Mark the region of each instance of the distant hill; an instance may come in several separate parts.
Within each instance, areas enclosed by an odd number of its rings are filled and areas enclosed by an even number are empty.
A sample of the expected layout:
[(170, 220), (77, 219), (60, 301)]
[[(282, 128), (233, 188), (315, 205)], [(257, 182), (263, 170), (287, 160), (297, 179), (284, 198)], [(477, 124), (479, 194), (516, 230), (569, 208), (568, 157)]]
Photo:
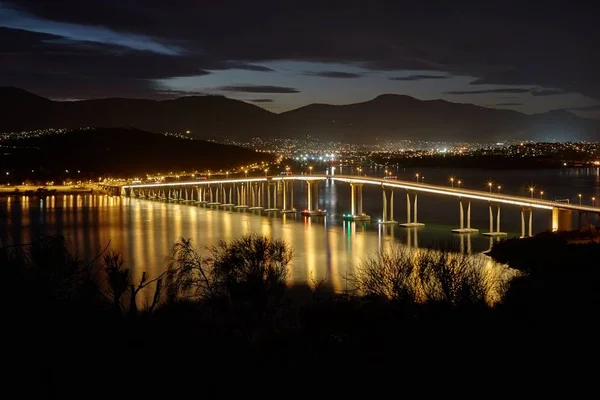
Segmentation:
[(213, 139), (224, 136), (231, 137), (243, 137), (264, 136), (265, 131), (276, 126), (275, 120), (277, 116), (259, 107), (240, 101), (218, 96), (194, 96), (162, 101), (138, 99), (113, 98), (93, 100), (57, 102), (42, 98), (20, 89), (12, 88), (0, 88), (0, 106), (2, 113), (0, 120), (0, 132), (4, 132), (48, 128), (113, 127), (134, 127), (138, 129), (157, 133), (172, 132), (182, 133), (189, 130), (194, 137), (201, 139)]
[(200, 139), (248, 139), (252, 137), (305, 137), (309, 135), (326, 140), (337, 140), (349, 142), (372, 142), (378, 139), (450, 141), (501, 141), (515, 139), (548, 140), (600, 140), (600, 121), (581, 118), (567, 111), (552, 111), (544, 114), (528, 115), (509, 110), (502, 110), (441, 100), (423, 101), (408, 96), (385, 94), (366, 102), (344, 105), (313, 104), (280, 114), (275, 114), (251, 104), (219, 96), (194, 96), (162, 101), (118, 98), (65, 102), (51, 101), (19, 89), (11, 88), (0, 88), (0, 106), (3, 111), (0, 121), (0, 132), (24, 130), (52, 127), (59, 128), (76, 128), (86, 126), (133, 127), (152, 132), (184, 132), (189, 129), (193, 136)]
[(453, 103), (441, 100), (423, 101), (408, 96), (396, 95), (382, 95), (370, 101), (353, 104), (336, 106), (321, 104), (314, 104), (281, 114), (288, 132), (298, 133), (302, 130), (307, 130), (316, 136), (323, 134), (336, 139), (343, 137), (361, 138), (365, 140), (378, 138), (385, 139), (432, 140), (438, 141), (455, 140), (483, 141), (503, 136), (507, 133), (514, 134), (524, 127), (528, 116), (514, 111), (493, 109), (467, 104)]
[(16, 140), (5, 140), (1, 142), (2, 152), (0, 159), (0, 167), (4, 170), (13, 170), (22, 171), (28, 169), (43, 171), (50, 174), (68, 170), (79, 170), (91, 173), (123, 172), (127, 174), (166, 171), (224, 169), (269, 159), (267, 155), (238, 147), (197, 140), (182, 139), (138, 130), (131, 128), (99, 128), (86, 130), (75, 130), (59, 135), (52, 135)]
[(313, 104), (280, 114), (286, 133), (296, 135), (307, 132), (315, 136), (325, 136), (332, 139), (350, 138), (356, 141), (373, 141), (377, 139), (397, 139), (443, 141), (466, 141), (473, 142), (502, 141), (514, 139), (547, 140), (553, 138), (559, 140), (600, 140), (600, 121), (585, 119), (566, 111), (551, 112), (543, 114), (528, 115), (511, 110), (501, 110), (469, 104), (454, 103), (443, 100), (422, 101), (408, 96), (386, 94), (366, 102), (344, 105)]

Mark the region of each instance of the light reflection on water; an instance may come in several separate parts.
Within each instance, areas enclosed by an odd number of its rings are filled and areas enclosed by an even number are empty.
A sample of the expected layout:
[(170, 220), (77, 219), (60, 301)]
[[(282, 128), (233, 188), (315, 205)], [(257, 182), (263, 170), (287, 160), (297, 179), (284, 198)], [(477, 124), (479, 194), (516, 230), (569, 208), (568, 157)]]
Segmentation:
[[(230, 210), (108, 196), (86, 195), (47, 196), (43, 198), (18, 196), (0, 198), (0, 212), (8, 214), (7, 233), (12, 241), (27, 243), (31, 237), (41, 234), (64, 234), (82, 257), (91, 258), (110, 241), (112, 249), (122, 253), (126, 264), (138, 274), (145, 270), (151, 276), (157, 276), (166, 266), (165, 260), (173, 243), (181, 237), (191, 238), (195, 246), (201, 250), (222, 240), (228, 241), (248, 233), (257, 233), (285, 240), (292, 248), (295, 255), (290, 270), (291, 282), (313, 284), (324, 280), (333, 290), (342, 291), (347, 286), (346, 278), (361, 260), (398, 245), (412, 247), (443, 246), (466, 252), (478, 253), (488, 249), (495, 239), (476, 234), (454, 235), (449, 231), (459, 223), (456, 203), (449, 200), (426, 196), (419, 196), (419, 220), (427, 224), (422, 228), (403, 228), (398, 226), (359, 222), (353, 223), (342, 221), (338, 215), (346, 211), (349, 191), (346, 185), (328, 183), (320, 188), (322, 201), (319, 206), (337, 215), (310, 218), (292, 214), (262, 213), (256, 211)], [(568, 191), (586, 190), (600, 198), (598, 170), (590, 170), (587, 174), (560, 170), (537, 172), (536, 178), (548, 193), (565, 196)], [(380, 210), (381, 195), (379, 191), (365, 189), (365, 211), (376, 218)], [(485, 232), (488, 225), (486, 204), (473, 204), (473, 225)], [(509, 232), (517, 231), (518, 211), (506, 207), (503, 211), (503, 223)], [(543, 231), (549, 215), (541, 212), (534, 215), (534, 231)], [(403, 196), (396, 196), (395, 219), (403, 222), (405, 208)], [(515, 175), (505, 171), (501, 179), (505, 187), (517, 187)], [(296, 183), (294, 200), (298, 209), (303, 206), (302, 185)], [(447, 171), (428, 171), (432, 184), (436, 175), (448, 175)], [(578, 188), (565, 187), (572, 179)]]

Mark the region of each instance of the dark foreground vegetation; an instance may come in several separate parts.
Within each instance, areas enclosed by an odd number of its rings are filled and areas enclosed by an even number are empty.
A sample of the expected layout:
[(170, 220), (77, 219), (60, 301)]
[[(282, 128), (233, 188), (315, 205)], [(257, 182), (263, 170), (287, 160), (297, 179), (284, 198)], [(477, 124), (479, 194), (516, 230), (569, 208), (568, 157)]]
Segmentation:
[[(327, 290), (327, 282), (315, 282), (303, 287), (287, 287), (287, 270), (293, 255), (286, 243), (258, 236), (248, 236), (198, 252), (185, 238), (174, 244), (165, 272), (157, 277), (129, 270), (119, 254), (102, 248), (94, 260), (79, 260), (62, 237), (41, 237), (24, 246), (3, 246), (0, 252), (0, 302), (3, 332), (3, 353), (5, 392), (16, 390), (22, 398), (172, 397), (214, 395), (232, 397), (253, 394), (273, 395), (283, 389), (297, 397), (301, 388), (310, 393), (351, 393), (356, 390), (378, 391), (390, 387), (400, 394), (421, 391), (447, 392), (459, 385), (474, 388), (500, 380), (502, 387), (556, 374), (563, 380), (586, 369), (587, 361), (597, 356), (600, 277), (600, 245), (560, 247), (548, 237), (530, 239), (526, 248), (501, 253), (522, 270), (506, 281), (476, 266), (469, 257), (445, 252), (426, 251), (416, 255), (400, 249), (366, 260), (348, 279), (353, 291), (337, 295)], [(450, 387), (440, 384), (448, 378), (454, 382)]]

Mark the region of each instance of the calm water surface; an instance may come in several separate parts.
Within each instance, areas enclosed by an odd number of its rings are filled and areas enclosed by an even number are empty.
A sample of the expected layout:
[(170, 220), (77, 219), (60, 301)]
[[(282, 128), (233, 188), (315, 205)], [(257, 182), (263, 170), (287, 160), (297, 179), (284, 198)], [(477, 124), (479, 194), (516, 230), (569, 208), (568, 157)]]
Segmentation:
[[(91, 258), (110, 241), (111, 248), (122, 253), (127, 264), (137, 272), (146, 271), (155, 276), (165, 269), (165, 259), (173, 243), (180, 237), (190, 238), (200, 250), (221, 240), (230, 240), (248, 233), (256, 233), (283, 239), (291, 245), (295, 254), (291, 271), (293, 282), (308, 282), (326, 279), (335, 290), (344, 290), (346, 276), (363, 259), (391, 246), (446, 247), (477, 254), (490, 248), (493, 240), (480, 234), (458, 235), (449, 231), (459, 226), (457, 200), (433, 195), (419, 195), (419, 219), (426, 227), (408, 229), (397, 226), (381, 226), (375, 223), (350, 223), (342, 221), (340, 215), (349, 209), (349, 186), (339, 183), (328, 183), (320, 188), (321, 205), (332, 215), (308, 218), (296, 215), (220, 209), (101, 195), (79, 195), (51, 196), (42, 198), (19, 196), (0, 198), (0, 214), (8, 216), (6, 228), (10, 241), (25, 243), (38, 234), (63, 234), (82, 257)], [(425, 177), (425, 182), (444, 184), (450, 175), (461, 178), (468, 189), (484, 188), (490, 178), (502, 186), (502, 192), (525, 195), (530, 184), (545, 192), (545, 198), (570, 199), (578, 202), (578, 192), (589, 204), (592, 194), (600, 199), (600, 177), (598, 169), (564, 169), (537, 171), (503, 171), (422, 169), (418, 172)], [(507, 231), (510, 238), (520, 233), (520, 216), (518, 207), (502, 207), (502, 231)], [(381, 214), (381, 194), (379, 189), (364, 187), (364, 211), (376, 220)], [(472, 205), (472, 226), (484, 233), (489, 225), (487, 203), (475, 201)], [(534, 232), (540, 232), (549, 229), (550, 212), (534, 211)], [(405, 194), (397, 190), (395, 205), (395, 220), (402, 222), (406, 219)], [(304, 207), (302, 183), (297, 183), (295, 189), (296, 208)], [(392, 171), (401, 179), (411, 179), (417, 171), (400, 169)], [(366, 174), (377, 175), (383, 171), (369, 170)]]

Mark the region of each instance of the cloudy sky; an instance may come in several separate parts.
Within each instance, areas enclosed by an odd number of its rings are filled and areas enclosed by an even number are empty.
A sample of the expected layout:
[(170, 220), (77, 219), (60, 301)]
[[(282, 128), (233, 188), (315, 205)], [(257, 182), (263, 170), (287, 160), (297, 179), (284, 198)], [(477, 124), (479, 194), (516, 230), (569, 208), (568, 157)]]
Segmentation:
[(280, 0), (276, 1), (184, 0), (0, 0), (0, 86), (20, 87), (46, 97), (63, 100), (109, 97), (168, 98), (197, 94), (217, 94), (252, 102), (277, 113), (314, 102), (340, 104), (364, 101), (384, 93), (406, 94), (421, 99), (439, 99), (535, 113), (556, 109), (569, 109), (583, 116), (600, 116), (600, 31), (596, 25), (599, 8), (594, 1), (426, 1)]

